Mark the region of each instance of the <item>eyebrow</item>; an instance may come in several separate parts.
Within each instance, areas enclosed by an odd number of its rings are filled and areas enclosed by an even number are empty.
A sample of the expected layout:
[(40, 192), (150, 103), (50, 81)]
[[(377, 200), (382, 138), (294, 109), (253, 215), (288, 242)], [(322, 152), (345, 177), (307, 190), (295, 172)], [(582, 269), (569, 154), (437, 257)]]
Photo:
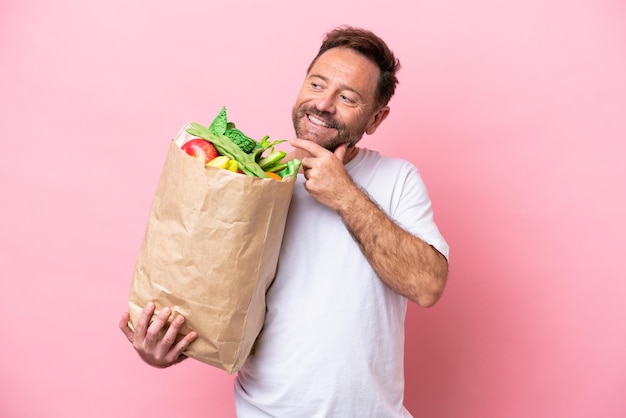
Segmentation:
[[(357, 95), (359, 99), (363, 100), (363, 95), (357, 90), (353, 88), (348, 85), (340, 85), (340, 86), (342, 90), (346, 90), (352, 92)], [(310, 79), (313, 78), (317, 78), (323, 80), (321, 81), (329, 82), (328, 78), (322, 75), (318, 74), (309, 74), (308, 78)]]

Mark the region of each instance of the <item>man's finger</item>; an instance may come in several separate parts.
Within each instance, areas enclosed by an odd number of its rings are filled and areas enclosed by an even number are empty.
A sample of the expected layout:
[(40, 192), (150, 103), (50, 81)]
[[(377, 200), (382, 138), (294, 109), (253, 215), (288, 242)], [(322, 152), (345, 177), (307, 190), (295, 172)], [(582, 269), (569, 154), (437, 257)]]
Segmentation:
[(308, 152), (311, 156), (318, 157), (324, 154), (324, 152), (329, 152), (324, 148), (313, 141), (297, 138), (293, 138), (290, 142), (291, 145), (295, 147), (303, 150)]
[(335, 149), (334, 154), (339, 160), (343, 162), (344, 161), (344, 157), (347, 151), (348, 146), (349, 145), (345, 143), (340, 145)]
[(169, 307), (164, 307), (159, 311), (150, 324), (147, 329), (144, 340), (148, 347), (153, 347), (158, 343), (160, 336), (161, 331), (165, 328), (167, 322), (171, 311)]
[(144, 308), (137, 322), (136, 327), (135, 326), (137, 335), (141, 338), (145, 337), (149, 323), (151, 319), (155, 309), (155, 303), (149, 302)]
[(122, 316), (122, 317), (119, 323), (119, 327), (125, 335), (130, 342), (132, 343), (134, 339), (134, 332), (130, 329), (129, 324), (130, 316), (128, 312), (125, 312)]
[(178, 315), (172, 322), (165, 333), (162, 339), (163, 347), (163, 351), (169, 351), (171, 346), (173, 346), (175, 342), (178, 335), (180, 329), (185, 320), (183, 316)]
[(176, 357), (180, 356), (191, 343), (197, 338), (197, 334), (195, 331), (191, 331), (186, 335), (178, 342), (174, 348), (174, 352), (176, 353)]

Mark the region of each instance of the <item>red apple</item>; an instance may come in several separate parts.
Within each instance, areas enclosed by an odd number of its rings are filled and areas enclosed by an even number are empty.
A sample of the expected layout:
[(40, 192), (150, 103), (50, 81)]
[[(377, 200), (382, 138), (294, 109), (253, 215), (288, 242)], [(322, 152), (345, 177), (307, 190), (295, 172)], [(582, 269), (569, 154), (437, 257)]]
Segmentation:
[(219, 155), (213, 145), (208, 141), (201, 138), (194, 138), (184, 143), (181, 147), (182, 150), (192, 157), (197, 159), (205, 164), (217, 157)]

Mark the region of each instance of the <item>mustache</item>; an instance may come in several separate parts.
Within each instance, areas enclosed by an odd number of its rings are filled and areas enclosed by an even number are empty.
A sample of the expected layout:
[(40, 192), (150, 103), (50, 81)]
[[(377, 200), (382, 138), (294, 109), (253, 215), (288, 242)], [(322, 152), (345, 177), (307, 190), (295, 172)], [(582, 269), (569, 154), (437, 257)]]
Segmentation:
[(330, 113), (325, 111), (321, 111), (314, 107), (305, 107), (300, 110), (301, 117), (307, 114), (312, 115), (321, 120), (328, 125), (329, 128), (338, 129), (343, 128), (343, 124), (336, 120)]

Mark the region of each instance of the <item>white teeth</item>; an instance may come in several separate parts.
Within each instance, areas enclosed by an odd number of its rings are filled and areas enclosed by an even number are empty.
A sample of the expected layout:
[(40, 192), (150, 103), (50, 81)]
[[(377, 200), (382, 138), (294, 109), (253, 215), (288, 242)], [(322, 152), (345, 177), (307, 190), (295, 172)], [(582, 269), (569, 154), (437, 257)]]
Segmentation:
[(308, 117), (310, 121), (321, 126), (328, 128), (328, 124), (314, 116), (309, 114)]

